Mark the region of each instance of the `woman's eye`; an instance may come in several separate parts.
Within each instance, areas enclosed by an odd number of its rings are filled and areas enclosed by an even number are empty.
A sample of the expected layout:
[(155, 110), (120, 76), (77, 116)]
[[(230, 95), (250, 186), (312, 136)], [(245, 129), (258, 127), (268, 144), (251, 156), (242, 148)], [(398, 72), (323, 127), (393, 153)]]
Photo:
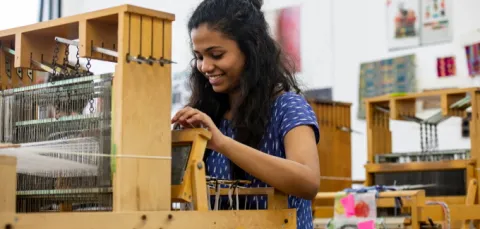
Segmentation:
[(224, 54), (212, 54), (212, 58), (216, 59), (220, 59), (223, 55)]

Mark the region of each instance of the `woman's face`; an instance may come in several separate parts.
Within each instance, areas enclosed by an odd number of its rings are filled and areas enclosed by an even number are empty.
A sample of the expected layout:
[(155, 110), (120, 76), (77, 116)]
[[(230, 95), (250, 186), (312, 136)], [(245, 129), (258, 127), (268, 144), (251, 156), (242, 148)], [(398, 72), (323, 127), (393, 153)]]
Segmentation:
[(231, 93), (237, 88), (241, 74), (243, 70), (245, 61), (245, 57), (239, 48), (236, 42), (228, 38), (218, 31), (210, 29), (206, 24), (202, 24), (197, 28), (192, 30), (190, 35), (193, 43), (193, 48), (196, 58), (196, 67), (209, 81), (214, 91), (218, 93)]

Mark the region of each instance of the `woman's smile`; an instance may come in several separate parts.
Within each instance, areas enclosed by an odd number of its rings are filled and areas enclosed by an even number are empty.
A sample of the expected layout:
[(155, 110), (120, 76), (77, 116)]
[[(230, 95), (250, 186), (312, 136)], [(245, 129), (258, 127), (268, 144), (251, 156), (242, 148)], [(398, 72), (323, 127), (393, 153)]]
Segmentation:
[(212, 86), (216, 86), (220, 85), (223, 81), (223, 76), (224, 78), (225, 74), (219, 74), (221, 75), (216, 75), (208, 76), (209, 82)]

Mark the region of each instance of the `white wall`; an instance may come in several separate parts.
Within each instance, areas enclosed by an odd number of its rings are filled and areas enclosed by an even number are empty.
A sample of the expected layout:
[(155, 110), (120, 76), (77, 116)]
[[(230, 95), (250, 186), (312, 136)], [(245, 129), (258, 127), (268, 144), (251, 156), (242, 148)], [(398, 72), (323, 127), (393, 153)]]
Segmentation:
[[(478, 78), (473, 80), (467, 76), (466, 62), (462, 44), (480, 40), (480, 32), (474, 32), (480, 27), (479, 0), (454, 0), (454, 40), (450, 43), (436, 45), (393, 52), (389, 52), (387, 48), (386, 29), (386, 14), (385, 1), (379, 0), (265, 0), (264, 9), (266, 11), (292, 5), (302, 5), (301, 27), (301, 55), (303, 72), (299, 75), (306, 88), (333, 87), (334, 99), (353, 103), (352, 112), (352, 125), (354, 129), (365, 133), (365, 122), (357, 120), (356, 116), (358, 105), (358, 83), (360, 63), (413, 53), (417, 54), (417, 84), (419, 89), (458, 86), (480, 85)], [(173, 72), (178, 72), (185, 69), (191, 58), (189, 50), (186, 23), (193, 8), (198, 4), (199, 0), (163, 0), (159, 1), (149, 0), (105, 0), (101, 1), (95, 0), (71, 1), (65, 1), (64, 8), (65, 15), (70, 15), (128, 3), (176, 14), (176, 20), (173, 25), (173, 59), (179, 63), (173, 66)], [(416, 125), (393, 122), (391, 126), (393, 132), (393, 147), (395, 151), (419, 150), (419, 132)], [(460, 135), (460, 119), (453, 119), (442, 124), (439, 131), (440, 148), (469, 148), (469, 139), (462, 139)], [(366, 158), (366, 135), (352, 134), (352, 162), (353, 170), (352, 175), (354, 179), (363, 179), (365, 174), (363, 166)], [(457, 76), (443, 79), (437, 79), (436, 74), (436, 57), (452, 55), (457, 56)]]
[(22, 0), (10, 1), (8, 4), (8, 10), (4, 10), (7, 8), (7, 3), (6, 5), (7, 0), (2, 0), (2, 4), (4, 8), (0, 14), (0, 30), (12, 28), (36, 23), (38, 18), (39, 2), (38, 0)]

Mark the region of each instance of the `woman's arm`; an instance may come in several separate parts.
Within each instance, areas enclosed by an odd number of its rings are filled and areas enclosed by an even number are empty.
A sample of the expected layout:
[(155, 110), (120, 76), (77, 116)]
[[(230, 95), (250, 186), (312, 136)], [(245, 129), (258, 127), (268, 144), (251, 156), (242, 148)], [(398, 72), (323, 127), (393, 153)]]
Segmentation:
[(217, 150), (228, 158), (244, 170), (255, 177), (284, 193), (311, 200), (317, 194), (320, 181), (319, 162), (314, 132), (310, 126), (303, 125), (291, 129), (286, 135), (284, 140), (286, 159), (267, 154), (248, 146), (228, 137), (224, 136)]
[(320, 179), (319, 168), (319, 162), (316, 145), (316, 138), (313, 128), (305, 124), (289, 129), (284, 125), (282, 129), (282, 136), (285, 136), (283, 140), (285, 151), (286, 159), (270, 155), (248, 146), (222, 134), (210, 118), (204, 113), (196, 109), (190, 107), (186, 107), (178, 112), (172, 119), (172, 123), (177, 123), (187, 128), (202, 125), (209, 129), (213, 136), (207, 144), (208, 148), (223, 154), (245, 171), (273, 187), (287, 194), (307, 199), (313, 199), (317, 193)]

